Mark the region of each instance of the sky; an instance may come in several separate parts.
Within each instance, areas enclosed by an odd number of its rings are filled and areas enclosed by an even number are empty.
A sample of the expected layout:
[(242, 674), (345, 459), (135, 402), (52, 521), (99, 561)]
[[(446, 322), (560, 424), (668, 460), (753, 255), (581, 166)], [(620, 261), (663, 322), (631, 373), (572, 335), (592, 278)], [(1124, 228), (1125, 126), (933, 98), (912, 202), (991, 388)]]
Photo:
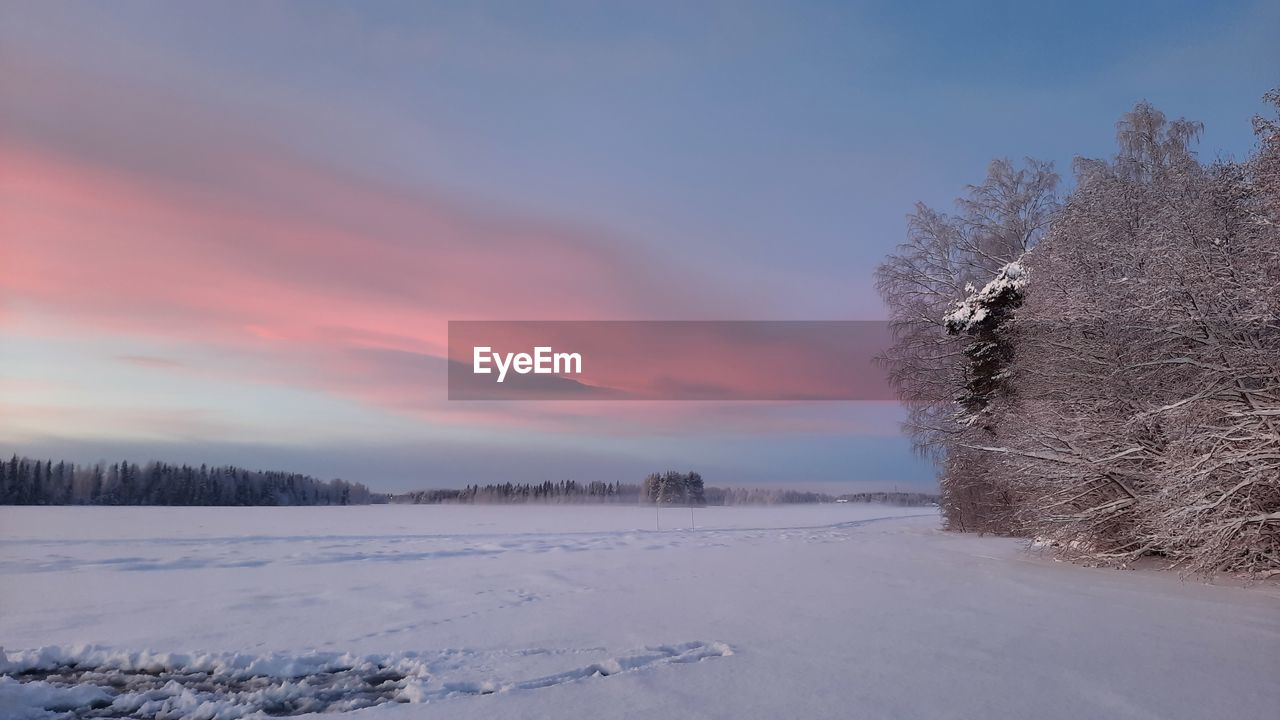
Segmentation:
[(63, 459), (233, 463), (363, 481), (378, 490), (551, 479), (635, 481), (653, 469), (698, 468), (711, 484), (797, 485), (827, 489), (930, 489), (934, 469), (912, 453), (895, 403), (467, 402), (447, 400), (443, 362), (448, 320), (873, 320), (885, 317), (871, 278), (877, 263), (905, 237), (905, 216), (919, 200), (944, 209), (998, 157), (1050, 159), (1067, 176), (1073, 156), (1109, 156), (1117, 117), (1139, 100), (1205, 123), (1201, 157), (1244, 158), (1253, 146), (1250, 117), (1263, 111), (1262, 94), (1280, 83), (1280, 3), (842, 3), (12, 2), (0, 0), (0, 451)]

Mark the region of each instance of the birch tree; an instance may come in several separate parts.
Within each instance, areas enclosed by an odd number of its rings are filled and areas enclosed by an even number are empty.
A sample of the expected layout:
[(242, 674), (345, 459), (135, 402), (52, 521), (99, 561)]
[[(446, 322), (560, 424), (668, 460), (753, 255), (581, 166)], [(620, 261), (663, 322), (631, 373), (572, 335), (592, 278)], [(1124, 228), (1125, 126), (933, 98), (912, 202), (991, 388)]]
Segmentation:
[(1276, 132), (1260, 138), (1264, 150), (1255, 164), (1200, 164), (1191, 149), (1201, 126), (1185, 120), (1171, 121), (1150, 105), (1141, 102), (1117, 124), (1119, 152), (1111, 161), (1083, 160), (1076, 163), (1078, 184), (1044, 243), (1025, 259), (1033, 279), (1016, 323), (1013, 379), (1019, 390), (1006, 415), (1004, 442), (974, 448), (998, 458), (1020, 501), (1018, 521), (1070, 554), (1105, 562), (1124, 562), (1154, 553), (1190, 570), (1260, 570), (1277, 567), (1277, 494), (1280, 489), (1280, 343), (1274, 189), (1268, 189), (1266, 159)]
[[(1021, 257), (1041, 239), (1055, 211), (1058, 179), (1050, 163), (1028, 159), (1020, 168), (1005, 160), (993, 161), (983, 184), (969, 187), (966, 196), (957, 201), (956, 214), (941, 213), (921, 203), (909, 217), (907, 240), (877, 270), (877, 287), (889, 310), (894, 343), (880, 359), (897, 393), (908, 409), (906, 428), (918, 452), (935, 460), (940, 468), (941, 504), (948, 525), (960, 530), (1007, 532), (1012, 530), (1012, 501), (1003, 485), (988, 471), (989, 457), (969, 449), (961, 437), (975, 432), (960, 416), (956, 400), (968, 382), (967, 338), (948, 333), (945, 317), (978, 287), (984, 287), (1002, 268)], [(995, 433), (994, 422), (985, 431)]]

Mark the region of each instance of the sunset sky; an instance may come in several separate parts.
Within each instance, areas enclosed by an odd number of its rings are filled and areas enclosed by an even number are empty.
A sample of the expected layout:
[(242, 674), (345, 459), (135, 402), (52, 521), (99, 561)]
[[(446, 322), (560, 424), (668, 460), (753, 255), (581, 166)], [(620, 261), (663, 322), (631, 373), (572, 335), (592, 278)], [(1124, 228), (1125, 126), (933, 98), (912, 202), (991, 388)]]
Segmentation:
[(904, 217), (918, 199), (944, 208), (998, 156), (1049, 158), (1067, 175), (1073, 155), (1109, 155), (1117, 117), (1139, 99), (1206, 123), (1201, 156), (1243, 157), (1253, 145), (1249, 121), (1280, 76), (1280, 3), (1061, 3), (1057, 10), (1008, 1), (971, 16), (957, 4), (902, 9), (899, 3), (49, 3), (0, 1), (0, 451), (61, 459), (233, 463), (363, 481), (378, 491), (510, 480), (638, 480), (651, 469), (698, 468), (711, 484), (796, 484), (827, 488), (932, 488), (932, 470), (897, 431), (902, 412), (894, 403), (449, 402), (444, 359), (447, 320), (875, 320), (885, 313), (871, 283), (875, 266), (905, 235)]

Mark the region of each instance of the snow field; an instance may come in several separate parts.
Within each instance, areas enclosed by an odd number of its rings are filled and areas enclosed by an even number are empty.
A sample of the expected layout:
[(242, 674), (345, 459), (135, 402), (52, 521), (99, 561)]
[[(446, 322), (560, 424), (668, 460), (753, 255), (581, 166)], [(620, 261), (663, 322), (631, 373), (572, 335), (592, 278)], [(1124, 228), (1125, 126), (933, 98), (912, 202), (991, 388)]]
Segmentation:
[(64, 718), (73, 707), (116, 702), (148, 717), (243, 717), (265, 712), (345, 709), (360, 718), (654, 718), (901, 717), (1171, 718), (1268, 717), (1280, 695), (1280, 594), (1271, 586), (1246, 589), (1185, 582), (1166, 574), (1091, 569), (1053, 563), (1010, 540), (942, 534), (932, 510), (851, 505), (700, 509), (691, 530), (686, 509), (663, 510), (661, 532), (655, 532), (652, 507), (94, 508), (0, 508), (0, 641), (7, 653), (0, 685), (0, 717)]

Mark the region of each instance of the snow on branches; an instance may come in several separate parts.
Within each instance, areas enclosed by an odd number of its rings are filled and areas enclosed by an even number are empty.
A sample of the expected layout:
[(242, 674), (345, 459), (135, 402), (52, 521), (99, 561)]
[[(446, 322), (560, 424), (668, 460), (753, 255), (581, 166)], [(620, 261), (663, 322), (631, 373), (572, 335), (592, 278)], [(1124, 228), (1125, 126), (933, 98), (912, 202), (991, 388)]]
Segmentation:
[[(891, 311), (895, 342), (884, 358), (895, 386), (910, 412), (912, 437), (939, 462), (943, 514), (949, 527), (964, 531), (1013, 533), (1042, 539), (1058, 552), (1089, 562), (1124, 565), (1142, 556), (1156, 556), (1187, 572), (1240, 572), (1260, 576), (1280, 573), (1280, 293), (1280, 118), (1255, 121), (1260, 147), (1248, 161), (1201, 163), (1192, 148), (1201, 124), (1172, 118), (1141, 102), (1117, 124), (1118, 153), (1111, 159), (1076, 160), (1077, 185), (1061, 205), (1034, 193), (1051, 182), (1012, 182), (1007, 164), (993, 166), (993, 174), (959, 203), (966, 213), (956, 218), (918, 206), (905, 244), (880, 267), (878, 285)], [(1280, 93), (1267, 95), (1280, 111)]]
[(999, 321), (1005, 313), (1020, 304), (1022, 293), (1028, 282), (1029, 274), (1020, 262), (1015, 261), (1004, 265), (995, 277), (979, 291), (971, 283), (965, 287), (968, 297), (956, 302), (956, 308), (944, 316), (943, 321), (948, 332), (952, 334), (971, 333), (988, 319)]

